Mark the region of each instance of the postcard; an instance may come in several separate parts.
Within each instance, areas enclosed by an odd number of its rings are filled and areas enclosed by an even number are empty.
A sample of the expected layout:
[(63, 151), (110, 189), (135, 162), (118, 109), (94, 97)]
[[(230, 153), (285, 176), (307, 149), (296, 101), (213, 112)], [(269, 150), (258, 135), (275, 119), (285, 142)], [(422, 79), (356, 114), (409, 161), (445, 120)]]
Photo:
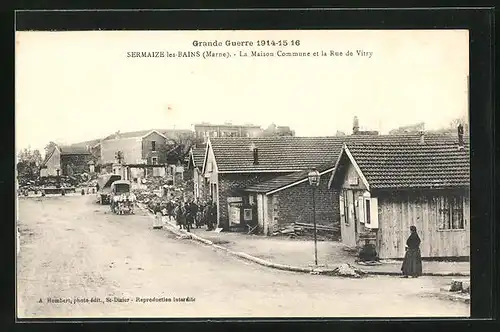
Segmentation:
[(221, 318), (470, 317), (469, 31), (465, 30), (427, 30), (47, 31), (19, 31), (15, 38), (16, 171), (17, 207), (16, 309), (18, 318)]

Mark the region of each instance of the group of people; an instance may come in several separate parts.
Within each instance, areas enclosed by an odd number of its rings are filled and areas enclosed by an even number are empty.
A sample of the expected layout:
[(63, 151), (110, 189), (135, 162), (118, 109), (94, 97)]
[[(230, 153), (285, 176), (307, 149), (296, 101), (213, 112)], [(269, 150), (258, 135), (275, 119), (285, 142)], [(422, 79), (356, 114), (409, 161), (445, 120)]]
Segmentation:
[(175, 220), (180, 229), (185, 229), (189, 232), (191, 228), (199, 228), (207, 225), (207, 230), (214, 230), (217, 222), (217, 205), (211, 200), (205, 203), (197, 201), (191, 199), (187, 201), (183, 202), (180, 200), (174, 201), (170, 201), (167, 203), (164, 211), (170, 220)]

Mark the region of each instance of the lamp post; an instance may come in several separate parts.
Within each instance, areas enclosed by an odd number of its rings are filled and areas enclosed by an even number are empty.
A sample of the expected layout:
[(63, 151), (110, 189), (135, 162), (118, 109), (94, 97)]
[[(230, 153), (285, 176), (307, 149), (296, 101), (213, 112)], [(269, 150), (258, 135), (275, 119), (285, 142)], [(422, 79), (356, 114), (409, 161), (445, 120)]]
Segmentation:
[(319, 186), (320, 180), (320, 174), (316, 169), (312, 169), (308, 174), (309, 185), (310, 184), (312, 188), (313, 208), (313, 215), (314, 233), (314, 237), (315, 259), (315, 263), (316, 267), (318, 265), (317, 252), (317, 231), (315, 211), (315, 195), (316, 187)]

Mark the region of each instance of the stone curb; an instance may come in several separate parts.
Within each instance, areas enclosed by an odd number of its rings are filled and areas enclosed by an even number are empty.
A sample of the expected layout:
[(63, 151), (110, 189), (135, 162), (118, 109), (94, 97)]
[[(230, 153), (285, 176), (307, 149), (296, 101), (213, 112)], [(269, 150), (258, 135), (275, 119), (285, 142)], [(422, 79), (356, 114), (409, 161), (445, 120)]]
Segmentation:
[[(220, 250), (228, 252), (230, 254), (258, 264), (264, 266), (280, 270), (295, 272), (318, 274), (325, 274), (332, 273), (336, 268), (320, 268), (318, 269), (293, 266), (275, 263), (253, 256), (243, 252), (238, 252), (232, 251), (225, 247), (215, 244), (211, 241), (198, 236), (183, 230), (178, 230), (175, 224), (168, 221), (166, 222), (169, 226), (166, 229), (178, 236), (182, 236), (208, 245)], [(370, 275), (380, 275), (401, 276), (401, 273), (388, 271), (370, 271), (359, 269), (363, 274)], [(423, 276), (470, 276), (470, 274), (462, 273), (445, 272), (443, 273), (423, 273)], [(150, 211), (141, 204), (137, 203), (138, 207), (148, 212)]]
[[(467, 273), (455, 272), (437, 272), (439, 273), (433, 272), (425, 272), (421, 275), (424, 276), (441, 276), (439, 277), (455, 276), (468, 277), (471, 275)], [(397, 276), (401, 276), (402, 274), (398, 272), (388, 271), (370, 271), (364, 270), (367, 274), (374, 275), (382, 275)]]

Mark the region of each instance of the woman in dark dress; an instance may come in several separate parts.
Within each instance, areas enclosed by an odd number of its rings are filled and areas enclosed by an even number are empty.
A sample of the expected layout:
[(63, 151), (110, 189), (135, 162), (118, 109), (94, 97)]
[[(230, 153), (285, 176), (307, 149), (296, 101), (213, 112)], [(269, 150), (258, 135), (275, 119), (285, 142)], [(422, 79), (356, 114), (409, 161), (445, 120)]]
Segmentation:
[(421, 241), (417, 233), (417, 230), (415, 226), (411, 226), (410, 229), (411, 234), (408, 238), (406, 244), (406, 251), (401, 270), (405, 279), (410, 276), (415, 278), (422, 275), (422, 263), (420, 249), (420, 245)]

